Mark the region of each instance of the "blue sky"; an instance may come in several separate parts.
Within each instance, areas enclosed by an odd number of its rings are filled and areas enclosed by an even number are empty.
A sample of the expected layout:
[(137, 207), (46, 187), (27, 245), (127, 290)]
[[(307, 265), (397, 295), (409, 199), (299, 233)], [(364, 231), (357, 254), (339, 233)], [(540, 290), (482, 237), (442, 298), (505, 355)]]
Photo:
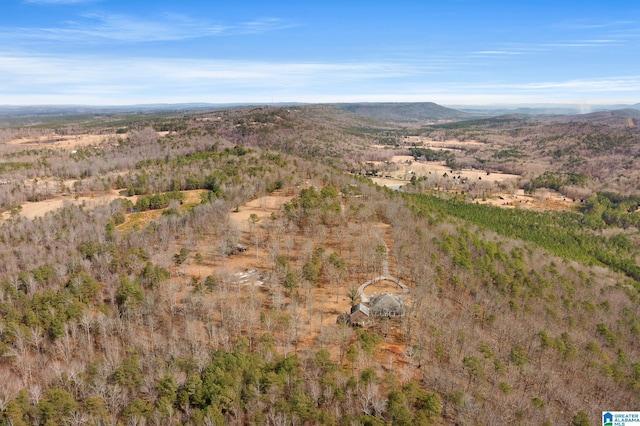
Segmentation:
[(100, 105), (193, 102), (234, 103), (396, 101), (434, 101), (445, 105), (551, 103), (591, 104), (640, 102), (640, 4), (636, 1), (500, 1), (496, 0), (350, 1), (289, 1), (43, 0), (2, 0), (0, 7), (0, 104), (83, 104)]

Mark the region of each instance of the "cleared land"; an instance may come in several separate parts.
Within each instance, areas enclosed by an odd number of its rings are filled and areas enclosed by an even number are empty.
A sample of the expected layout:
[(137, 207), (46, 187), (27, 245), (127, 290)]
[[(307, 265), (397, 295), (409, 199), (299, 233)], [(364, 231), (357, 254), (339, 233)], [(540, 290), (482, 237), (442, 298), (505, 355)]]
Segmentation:
[(492, 182), (501, 182), (510, 179), (518, 179), (518, 175), (497, 172), (487, 173), (486, 171), (475, 169), (469, 169), (453, 170), (442, 162), (415, 161), (413, 157), (409, 156), (393, 156), (391, 162), (397, 165), (398, 170), (384, 173), (392, 178), (374, 178), (374, 182), (381, 185), (388, 186), (403, 184), (410, 180), (413, 175), (417, 177), (430, 176), (441, 176), (466, 178), (472, 180), (482, 180)]
[(232, 212), (230, 215), (230, 219), (243, 231), (248, 231), (250, 226), (250, 217), (253, 213), (260, 219), (268, 217), (273, 213), (279, 212), (282, 206), (293, 199), (293, 196), (273, 195), (268, 195), (266, 196), (260, 197), (245, 204), (240, 206), (237, 211)]
[[(17, 215), (30, 219), (43, 216), (47, 213), (63, 207), (68, 204), (71, 205), (83, 205), (89, 208), (94, 208), (100, 205), (106, 205), (118, 198), (126, 198), (133, 199), (130, 197), (124, 197), (114, 194), (106, 194), (93, 197), (77, 197), (63, 196), (39, 202), (30, 202), (23, 204)], [(10, 219), (11, 215), (10, 212), (2, 212), (2, 220)]]
[(34, 137), (28, 137), (16, 138), (6, 143), (9, 145), (15, 145), (32, 148), (46, 148), (69, 149), (92, 146), (99, 146), (108, 143), (118, 144), (118, 138), (124, 135), (113, 134), (99, 135), (88, 134), (76, 135), (58, 135), (52, 134)]

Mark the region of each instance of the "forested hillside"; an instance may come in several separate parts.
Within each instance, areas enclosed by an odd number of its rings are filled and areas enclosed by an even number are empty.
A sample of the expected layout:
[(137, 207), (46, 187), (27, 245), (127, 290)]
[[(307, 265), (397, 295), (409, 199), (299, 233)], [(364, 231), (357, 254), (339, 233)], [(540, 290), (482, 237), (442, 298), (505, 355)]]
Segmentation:
[(568, 116), (539, 116), (513, 115), (435, 125), (423, 128), (423, 135), (438, 140), (456, 139), (465, 140), (476, 140), (485, 144), (483, 148), (457, 156), (458, 167), (474, 167), (489, 170), (501, 170), (523, 175), (528, 179), (534, 179), (546, 171), (557, 173), (573, 173), (589, 177), (590, 181), (578, 185), (570, 183), (566, 185), (570, 192), (580, 193), (580, 188), (588, 187), (593, 190), (610, 190), (628, 195), (638, 194), (640, 179), (637, 163), (640, 152), (639, 138), (640, 134), (637, 110), (620, 110), (616, 111)]
[[(417, 132), (397, 122), (372, 122), (331, 106), (248, 108), (175, 114), (121, 115), (0, 129), (0, 206), (4, 212), (0, 232), (0, 424), (282, 425), (599, 424), (602, 410), (626, 410), (640, 404), (640, 326), (637, 199), (629, 196), (628, 180), (608, 179), (629, 168), (598, 174), (579, 167), (559, 171), (536, 168), (550, 157), (560, 162), (583, 157), (588, 165), (601, 161), (600, 144), (614, 143), (621, 153), (639, 151), (633, 127), (613, 129), (594, 124), (492, 120), (423, 127), (418, 131), (435, 139), (475, 138), (486, 146), (451, 150), (426, 161), (448, 161), (452, 169), (472, 160), (484, 168), (490, 164), (524, 166), (522, 182), (486, 184), (484, 192), (510, 185), (529, 186), (527, 190), (581, 188), (587, 200), (571, 211), (556, 212), (504, 209), (469, 202), (473, 181), (458, 186), (428, 185), (430, 176), (412, 177), (402, 192), (380, 187), (361, 175), (392, 166), (391, 156), (412, 154), (403, 139)], [(362, 328), (340, 321), (363, 297), (357, 290), (362, 283), (387, 273), (407, 284), (404, 315), (372, 317)], [(375, 293), (399, 292), (390, 282), (371, 285)]]
[(344, 104), (338, 104), (338, 106), (343, 108), (358, 115), (375, 119), (405, 123), (435, 122), (467, 119), (479, 114), (474, 114), (460, 111), (430, 102), (424, 103), (366, 103)]

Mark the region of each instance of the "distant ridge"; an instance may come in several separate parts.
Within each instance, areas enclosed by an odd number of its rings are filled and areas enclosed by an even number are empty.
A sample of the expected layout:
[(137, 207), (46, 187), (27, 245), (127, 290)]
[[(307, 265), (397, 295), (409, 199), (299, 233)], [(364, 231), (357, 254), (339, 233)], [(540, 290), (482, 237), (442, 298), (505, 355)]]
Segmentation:
[(607, 111), (630, 109), (640, 110), (640, 102), (632, 105), (625, 104), (611, 105), (603, 105), (555, 104), (544, 104), (514, 105), (510, 106), (500, 105), (450, 105), (450, 107), (461, 111), (476, 114), (482, 114), (490, 116), (515, 114), (538, 115), (579, 115), (592, 112)]
[(550, 116), (546, 119), (553, 121), (568, 122), (573, 121), (586, 122), (596, 124), (601, 124), (625, 126), (634, 126), (640, 124), (640, 110), (635, 108), (625, 107), (627, 108), (607, 111), (600, 111), (584, 114), (569, 116)]
[(488, 107), (486, 108), (476, 107), (474, 108), (462, 107), (458, 110), (465, 112), (480, 114), (480, 113), (491, 116), (520, 114), (523, 115), (575, 115), (580, 113), (579, 108), (563, 107), (528, 107), (506, 108), (492, 108)]
[(628, 104), (611, 105), (600, 108), (598, 109), (613, 110), (618, 110), (631, 109), (640, 110), (640, 103), (635, 103), (637, 104), (627, 105)]
[[(179, 113), (199, 112), (257, 106), (268, 106), (263, 103), (248, 104), (242, 103), (215, 104), (211, 103), (190, 103), (168, 104), (159, 103), (155, 104), (121, 105), (108, 106), (90, 105), (0, 105), (0, 127), (37, 125), (59, 121), (98, 118), (105, 116), (123, 114), (158, 114), (162, 115)], [(288, 106), (301, 105), (298, 103), (279, 103), (275, 104), (267, 104), (271, 106)]]
[(299, 105), (296, 103), (281, 103), (275, 104), (253, 103), (228, 103), (224, 104), (204, 103), (180, 103), (176, 104), (164, 103), (156, 104), (118, 105), (99, 106), (101, 105), (30, 105), (26, 106), (14, 105), (0, 105), (0, 116), (10, 116), (14, 117), (25, 116), (46, 116), (53, 115), (57, 116), (73, 114), (100, 114), (123, 113), (168, 112), (191, 111), (205, 109), (224, 109), (248, 106), (264, 106), (262, 105), (282, 106)]
[[(406, 123), (434, 124), (453, 121), (470, 120), (499, 116), (538, 116), (540, 120), (555, 117), (565, 121), (567, 116), (581, 117), (582, 121), (589, 121), (589, 114), (581, 114), (581, 108), (576, 105), (526, 105), (510, 107), (498, 106), (473, 106), (455, 105), (447, 107), (431, 102), (373, 102), (369, 103), (335, 103), (325, 104), (348, 111), (359, 116), (379, 120)], [(24, 125), (39, 124), (59, 120), (84, 119), (106, 115), (127, 113), (134, 114), (165, 114), (264, 106), (281, 107), (312, 105), (307, 103), (295, 102), (269, 103), (194, 103), (168, 103), (121, 105), (0, 105), (0, 127), (11, 125)], [(587, 108), (593, 113), (600, 112), (627, 111), (626, 112), (592, 117), (595, 121), (623, 116), (629, 119), (638, 120), (633, 111), (640, 111), (640, 103), (629, 105), (592, 105)]]
[(445, 107), (432, 102), (425, 102), (421, 103), (358, 103), (336, 104), (336, 105), (353, 113), (358, 115), (381, 120), (400, 122), (443, 121), (461, 120), (475, 118), (480, 115), (460, 111), (455, 109)]

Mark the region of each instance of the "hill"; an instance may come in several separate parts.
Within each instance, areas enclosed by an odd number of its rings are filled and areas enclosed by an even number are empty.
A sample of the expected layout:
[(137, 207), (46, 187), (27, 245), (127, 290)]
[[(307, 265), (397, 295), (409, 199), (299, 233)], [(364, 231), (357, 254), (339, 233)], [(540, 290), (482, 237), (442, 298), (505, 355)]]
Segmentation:
[(419, 122), (435, 122), (468, 119), (475, 115), (449, 108), (430, 102), (423, 103), (366, 103), (338, 104), (338, 106), (358, 115), (385, 121), (390, 121), (402, 123), (408, 122), (412, 123)]
[(552, 115), (571, 115), (573, 116), (583, 114), (587, 111), (591, 112), (610, 111), (624, 109), (640, 109), (640, 104), (628, 105), (621, 104), (617, 105), (598, 105), (570, 104), (532, 104), (530, 105), (511, 105), (507, 106), (501, 105), (472, 105), (452, 105), (449, 107), (465, 112), (490, 116), (516, 114), (541, 115), (551, 116)]
[[(471, 151), (465, 150), (456, 154), (456, 164), (460, 167), (473, 167), (489, 171), (498, 170), (534, 178), (546, 172), (565, 174), (575, 173), (590, 177), (583, 187), (588, 190), (578, 197), (579, 191), (569, 194), (571, 198), (583, 198), (593, 190), (607, 190), (631, 195), (637, 192), (636, 182), (640, 175), (635, 164), (640, 153), (638, 118), (635, 110), (628, 109), (579, 115), (553, 115), (545, 116), (511, 115), (425, 126), (420, 133), (425, 140), (474, 140), (482, 143)], [(519, 182), (520, 187), (526, 187), (526, 178)]]
[(594, 112), (590, 113), (574, 115), (550, 115), (539, 118), (544, 121), (560, 121), (565, 122), (578, 121), (596, 124), (605, 124), (611, 126), (625, 127), (634, 125), (634, 120), (640, 119), (640, 110), (631, 108), (627, 108), (621, 109)]
[[(179, 103), (175, 104), (164, 103), (160, 104), (149, 104), (110, 106), (88, 105), (44, 105), (24, 106), (0, 105), (0, 127), (33, 125), (60, 122), (77, 121), (107, 116), (132, 114), (153, 115), (165, 115), (170, 114), (240, 108), (248, 104), (223, 104), (201, 103)], [(295, 103), (283, 103), (278, 105), (295, 105)]]

